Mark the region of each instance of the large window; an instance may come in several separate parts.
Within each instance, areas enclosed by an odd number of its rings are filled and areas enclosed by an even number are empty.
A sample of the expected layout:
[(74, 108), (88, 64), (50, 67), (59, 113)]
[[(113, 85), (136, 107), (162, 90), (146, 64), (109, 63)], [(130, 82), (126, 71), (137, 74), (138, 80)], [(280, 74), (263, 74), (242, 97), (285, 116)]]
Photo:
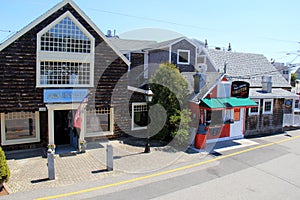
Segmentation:
[(1, 113), (1, 133), (2, 145), (6, 145), (17, 144), (33, 142), (39, 142), (40, 140), (39, 127), (39, 112), (13, 112), (11, 113)]
[(190, 51), (188, 50), (180, 50), (180, 48), (177, 52), (177, 64), (190, 64)]
[(273, 99), (264, 99), (263, 104), (263, 114), (272, 114), (273, 112)]
[(67, 62), (66, 62), (41, 61), (43, 62), (40, 62), (40, 84), (61, 85), (89, 85), (90, 83), (90, 63)]
[(95, 39), (70, 12), (68, 11), (38, 33), (37, 38), (37, 87), (93, 87), (94, 81), (93, 82), (94, 72), (94, 51)]
[(50, 51), (69, 52), (90, 53), (91, 49), (91, 41), (70, 18), (71, 17), (66, 17), (62, 20), (52, 28), (41, 36), (41, 44), (40, 46), (42, 51)]
[(86, 113), (86, 136), (98, 136), (110, 134), (110, 133), (113, 134), (113, 109), (111, 108), (106, 108), (104, 109), (99, 109), (87, 110)]
[(148, 120), (148, 116), (147, 103), (133, 103), (132, 106), (132, 130), (146, 129), (147, 128)]

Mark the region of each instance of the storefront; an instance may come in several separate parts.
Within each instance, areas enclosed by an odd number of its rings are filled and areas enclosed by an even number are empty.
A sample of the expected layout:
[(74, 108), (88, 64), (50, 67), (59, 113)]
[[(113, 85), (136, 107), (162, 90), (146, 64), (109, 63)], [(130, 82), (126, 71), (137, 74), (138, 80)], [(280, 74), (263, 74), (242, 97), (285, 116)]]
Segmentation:
[[(1, 144), (4, 150), (12, 150), (45, 147), (49, 144), (62, 145), (69, 145), (77, 148), (79, 140), (86, 140), (109, 135), (122, 131), (118, 127), (130, 127), (131, 119), (120, 120), (124, 108), (127, 98), (123, 92), (127, 90), (128, 80), (126, 79), (118, 83), (119, 79), (128, 71), (129, 61), (117, 50), (112, 46), (106, 37), (73, 1), (67, 0), (58, 4), (0, 45), (0, 72), (2, 76), (0, 80), (1, 89), (0, 98), (0, 116)], [(80, 130), (73, 127), (74, 117), (80, 110)], [(114, 101), (111, 100), (114, 93)]]
[(256, 107), (257, 105), (255, 102), (248, 98), (241, 98), (232, 97), (228, 98), (205, 98), (201, 101), (199, 105), (200, 113), (200, 123), (203, 122), (207, 125), (207, 141), (218, 141), (226, 139), (232, 139), (243, 138), (245, 129), (245, 114), (247, 108)]

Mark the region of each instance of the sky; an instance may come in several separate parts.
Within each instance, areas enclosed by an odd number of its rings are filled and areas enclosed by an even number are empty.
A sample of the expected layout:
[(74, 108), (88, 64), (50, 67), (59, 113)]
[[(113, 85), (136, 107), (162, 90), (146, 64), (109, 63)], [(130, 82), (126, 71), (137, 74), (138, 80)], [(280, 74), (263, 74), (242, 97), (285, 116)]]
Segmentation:
[[(291, 63), (300, 63), (300, 23), (299, 16), (300, 0), (236, 0), (187, 0), (183, 1), (173, 0), (153, 0), (149, 1), (133, 0), (105, 0), (73, 0), (98, 27), (105, 35), (110, 29), (122, 38), (129, 38), (134, 37), (138, 39), (156, 40), (160, 41), (172, 37), (183, 35), (189, 38), (194, 38), (202, 41), (207, 40), (209, 48), (219, 47), (227, 49), (229, 42), (233, 51), (238, 52), (255, 53), (264, 54), (268, 60), (275, 59), (276, 62)], [(21, 29), (40, 16), (57, 4), (61, 0), (0, 0), (1, 9), (0, 14), (0, 44), (10, 36)]]

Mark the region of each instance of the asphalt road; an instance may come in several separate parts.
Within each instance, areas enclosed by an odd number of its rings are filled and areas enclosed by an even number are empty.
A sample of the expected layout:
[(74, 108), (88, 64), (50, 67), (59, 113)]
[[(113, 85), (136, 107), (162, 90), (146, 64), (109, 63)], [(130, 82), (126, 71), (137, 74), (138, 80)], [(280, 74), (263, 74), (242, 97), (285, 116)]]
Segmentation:
[[(220, 199), (224, 200), (229, 199), (270, 199), (274, 200), (278, 199), (292, 199), (296, 200), (300, 199), (300, 131), (291, 133), (289, 137), (283, 134), (270, 137), (251, 139), (259, 143), (259, 145), (242, 149), (236, 149), (223, 152), (219, 154), (208, 156), (202, 161), (186, 163), (180, 166), (170, 166), (170, 168), (153, 174), (137, 175), (131, 174), (115, 177), (97, 182), (86, 183), (83, 185), (75, 185), (67, 189), (61, 188), (53, 190), (41, 190), (35, 194), (27, 192), (22, 195), (23, 199), (30, 199), (40, 197), (40, 199), (97, 199), (106, 200), (111, 199), (115, 200), (122, 199), (204, 199)], [(8, 198), (17, 199), (21, 197), (19, 193)]]
[[(200, 167), (197, 169), (185, 170), (185, 174), (178, 174), (163, 180), (155, 180), (155, 177), (152, 182), (135, 187), (107, 194), (97, 194), (93, 197), (87, 199), (103, 199), (107, 200), (130, 199), (210, 199), (214, 200), (219, 199), (225, 200), (226, 199), (256, 199), (273, 200), (292, 199), (296, 200), (300, 199), (300, 138), (286, 142), (277, 145), (273, 145), (221, 159), (204, 168)], [(234, 152), (227, 152), (228, 155)]]

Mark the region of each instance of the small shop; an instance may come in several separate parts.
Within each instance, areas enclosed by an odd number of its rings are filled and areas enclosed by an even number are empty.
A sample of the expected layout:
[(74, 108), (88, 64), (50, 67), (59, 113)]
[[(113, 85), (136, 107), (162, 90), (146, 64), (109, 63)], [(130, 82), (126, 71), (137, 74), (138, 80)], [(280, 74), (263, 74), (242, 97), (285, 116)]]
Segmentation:
[[(193, 124), (195, 132), (195, 137), (192, 133), (191, 139), (194, 139), (194, 146), (199, 149), (204, 149), (206, 143), (243, 138), (245, 131), (247, 109), (257, 107), (257, 103), (249, 98), (249, 83), (241, 81), (236, 81), (234, 82), (228, 81), (224, 74), (217, 79), (215, 83), (211, 84), (212, 87), (202, 88), (202, 96), (197, 96), (196, 101), (190, 101), (190, 107), (195, 124)], [(217, 75), (211, 74), (215, 76)]]
[(205, 98), (201, 101), (199, 105), (200, 113), (200, 122), (205, 123), (207, 129), (206, 138), (209, 142), (210, 140), (214, 141), (218, 141), (226, 139), (232, 139), (243, 138), (245, 127), (245, 114), (247, 108), (256, 107), (257, 105), (255, 102), (248, 98), (241, 98), (232, 97), (228, 98)]

